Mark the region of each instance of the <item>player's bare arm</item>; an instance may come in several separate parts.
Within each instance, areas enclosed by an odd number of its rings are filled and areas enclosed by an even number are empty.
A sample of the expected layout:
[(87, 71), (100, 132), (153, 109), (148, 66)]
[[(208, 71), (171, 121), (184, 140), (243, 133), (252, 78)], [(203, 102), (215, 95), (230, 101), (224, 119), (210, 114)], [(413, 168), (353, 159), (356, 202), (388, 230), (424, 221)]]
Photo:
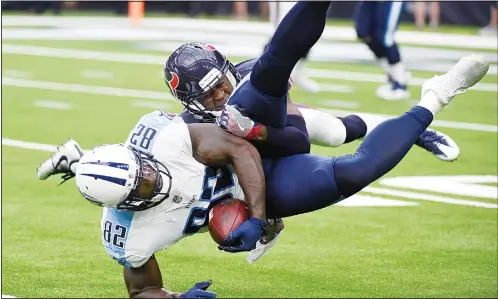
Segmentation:
[(190, 133), (194, 158), (202, 164), (215, 167), (229, 164), (233, 165), (237, 174), (239, 182), (244, 192), (251, 216), (255, 218), (262, 219), (266, 219), (265, 204), (265, 179), (260, 156), (256, 148), (247, 141), (231, 134), (212, 124), (189, 124), (188, 126)]
[(179, 298), (181, 294), (175, 294), (163, 288), (163, 282), (159, 266), (154, 256), (152, 256), (145, 264), (137, 268), (125, 268), (123, 273), (125, 282), (128, 292), (130, 298)]

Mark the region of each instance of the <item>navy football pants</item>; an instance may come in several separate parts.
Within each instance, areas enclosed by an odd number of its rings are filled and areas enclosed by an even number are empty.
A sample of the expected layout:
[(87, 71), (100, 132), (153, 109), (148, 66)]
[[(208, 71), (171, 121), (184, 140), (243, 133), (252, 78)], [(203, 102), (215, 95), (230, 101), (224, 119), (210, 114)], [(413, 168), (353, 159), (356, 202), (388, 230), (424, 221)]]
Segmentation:
[(314, 211), (336, 203), (358, 192), (394, 168), (408, 152), (422, 132), (428, 127), (433, 118), (433, 114), (423, 107), (416, 106), (400, 117), (385, 121), (375, 128), (365, 139), (354, 154), (337, 157), (325, 157), (309, 154), (298, 155), (272, 160), (263, 160), (266, 182), (267, 218), (282, 218)]
[(229, 105), (238, 105), (245, 109), (249, 116), (254, 120), (276, 128), (282, 128), (286, 127), (288, 81), (295, 65), (312, 47), (318, 40), (324, 30), (327, 12), (330, 2), (314, 2), (300, 1), (291, 9), (278, 26), (268, 46), (254, 66), (251, 73), (236, 87), (229, 100)]

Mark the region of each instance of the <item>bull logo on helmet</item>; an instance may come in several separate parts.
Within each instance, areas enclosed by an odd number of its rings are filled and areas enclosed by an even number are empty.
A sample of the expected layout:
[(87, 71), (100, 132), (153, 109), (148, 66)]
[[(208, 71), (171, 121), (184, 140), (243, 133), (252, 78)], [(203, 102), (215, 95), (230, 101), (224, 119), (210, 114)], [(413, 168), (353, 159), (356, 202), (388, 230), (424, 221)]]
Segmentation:
[(170, 72), (166, 71), (165, 74), (168, 85), (170, 89), (170, 90), (175, 97), (177, 97), (177, 92), (176, 90), (179, 84), (179, 76), (174, 72)]
[(204, 48), (210, 51), (215, 51), (216, 50), (213, 46), (206, 44), (205, 43)]

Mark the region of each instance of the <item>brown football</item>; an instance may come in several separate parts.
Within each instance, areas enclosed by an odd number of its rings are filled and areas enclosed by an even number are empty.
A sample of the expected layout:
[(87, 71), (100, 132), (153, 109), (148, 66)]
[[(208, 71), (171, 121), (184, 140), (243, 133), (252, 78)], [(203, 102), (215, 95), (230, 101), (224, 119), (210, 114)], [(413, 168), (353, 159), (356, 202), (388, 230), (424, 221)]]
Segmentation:
[(225, 245), (224, 241), (231, 231), (235, 230), (238, 227), (244, 222), (249, 219), (249, 212), (247, 204), (241, 200), (233, 198), (224, 199), (210, 210), (209, 219), (209, 223), (208, 225), (210, 234), (213, 240), (220, 245)]

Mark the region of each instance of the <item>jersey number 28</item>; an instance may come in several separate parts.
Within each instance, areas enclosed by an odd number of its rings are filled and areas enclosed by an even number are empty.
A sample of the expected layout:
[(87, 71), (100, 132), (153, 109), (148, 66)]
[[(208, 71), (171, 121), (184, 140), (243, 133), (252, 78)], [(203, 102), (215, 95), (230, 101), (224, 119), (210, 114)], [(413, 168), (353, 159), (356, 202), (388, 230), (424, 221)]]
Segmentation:
[(148, 127), (140, 123), (137, 127), (130, 140), (130, 143), (136, 146), (140, 146), (143, 150), (148, 150), (151, 142), (155, 136), (157, 132), (154, 128)]

